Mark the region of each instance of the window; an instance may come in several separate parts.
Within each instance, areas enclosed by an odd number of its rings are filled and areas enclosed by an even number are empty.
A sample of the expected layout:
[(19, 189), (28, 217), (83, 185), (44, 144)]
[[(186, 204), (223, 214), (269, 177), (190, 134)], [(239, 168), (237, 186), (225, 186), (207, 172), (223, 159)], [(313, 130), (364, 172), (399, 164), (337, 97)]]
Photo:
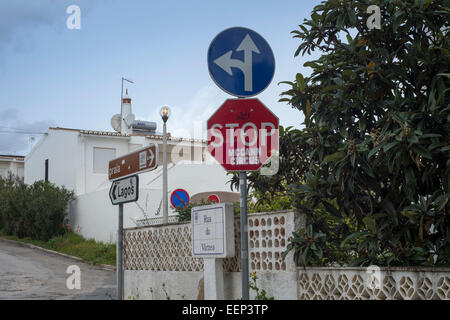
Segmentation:
[(50, 181), (48, 180), (49, 168), (49, 161), (47, 158), (45, 161), (45, 181)]
[(97, 174), (106, 174), (108, 173), (109, 161), (115, 158), (116, 158), (116, 150), (112, 148), (104, 148), (94, 147), (93, 158), (93, 172)]
[(19, 176), (21, 178), (25, 177), (24, 176), (24, 169), (23, 167), (19, 167), (18, 169), (17, 167), (17, 176)]

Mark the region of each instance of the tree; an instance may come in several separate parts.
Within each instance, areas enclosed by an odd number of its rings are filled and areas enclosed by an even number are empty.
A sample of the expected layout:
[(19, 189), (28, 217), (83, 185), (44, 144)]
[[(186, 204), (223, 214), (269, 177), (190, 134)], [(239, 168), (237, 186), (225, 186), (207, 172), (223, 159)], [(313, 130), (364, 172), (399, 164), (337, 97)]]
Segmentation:
[[(298, 198), (311, 204), (315, 208), (324, 207), (331, 215), (353, 220), (358, 232), (350, 234), (341, 244), (341, 248), (354, 251), (353, 264), (406, 265), (448, 264), (450, 255), (450, 225), (448, 200), (450, 196), (450, 91), (449, 1), (408, 0), (404, 1), (380, 0), (378, 4), (381, 10), (381, 29), (368, 30), (366, 22), (370, 15), (366, 11), (371, 2), (367, 0), (344, 1), (328, 0), (313, 8), (310, 18), (291, 33), (301, 41), (295, 55), (321, 51), (320, 59), (304, 63), (313, 70), (308, 78), (298, 73), (294, 82), (283, 82), (291, 87), (283, 93), (282, 100), (305, 114), (305, 128), (298, 135), (299, 143), (308, 147), (304, 150), (309, 165), (303, 174), (304, 180), (291, 184)], [(313, 219), (313, 209), (308, 218)]]
[[(269, 206), (281, 195), (285, 195), (290, 193), (290, 189), (289, 185), (303, 179), (303, 174), (308, 164), (305, 158), (301, 156), (305, 147), (299, 139), (300, 130), (289, 127), (285, 128), (279, 125), (279, 166), (276, 175), (262, 175), (257, 171), (253, 171), (248, 174), (248, 189), (252, 191), (252, 196), (257, 199), (256, 206)], [(239, 190), (239, 174), (236, 172), (230, 172), (231, 176), (230, 185), (231, 189)]]

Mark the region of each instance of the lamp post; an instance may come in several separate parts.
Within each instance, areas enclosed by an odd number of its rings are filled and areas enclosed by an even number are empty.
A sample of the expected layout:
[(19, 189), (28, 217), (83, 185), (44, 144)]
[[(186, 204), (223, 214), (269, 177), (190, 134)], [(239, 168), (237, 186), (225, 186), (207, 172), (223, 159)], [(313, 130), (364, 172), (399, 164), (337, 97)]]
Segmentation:
[(167, 173), (167, 132), (166, 123), (170, 115), (170, 108), (166, 106), (163, 106), (160, 111), (160, 114), (163, 121), (163, 224), (166, 225), (168, 224), (168, 194)]
[[(118, 300), (123, 300), (124, 277), (123, 272), (123, 204), (119, 204), (118, 228), (117, 242), (116, 251), (117, 277), (117, 292)], [(123, 118), (123, 104), (124, 106), (123, 97), (123, 82), (126, 81), (130, 83), (134, 84), (134, 82), (128, 79), (122, 77), (121, 82), (121, 118)], [(124, 129), (121, 124), (121, 133), (124, 134)]]

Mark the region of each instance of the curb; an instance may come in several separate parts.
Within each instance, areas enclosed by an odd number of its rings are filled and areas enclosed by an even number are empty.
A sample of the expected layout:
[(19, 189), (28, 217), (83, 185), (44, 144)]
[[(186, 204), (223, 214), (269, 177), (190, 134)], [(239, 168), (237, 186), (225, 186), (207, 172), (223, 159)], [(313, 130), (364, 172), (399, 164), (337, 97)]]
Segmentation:
[(111, 265), (101, 264), (94, 265), (94, 264), (88, 261), (86, 261), (81, 258), (74, 256), (47, 249), (31, 244), (13, 240), (11, 240), (0, 237), (0, 243), (1, 241), (33, 249), (41, 250), (41, 251), (52, 254), (64, 257), (81, 262), (88, 264), (94, 267), (98, 267), (100, 269), (108, 271), (116, 271), (116, 267)]

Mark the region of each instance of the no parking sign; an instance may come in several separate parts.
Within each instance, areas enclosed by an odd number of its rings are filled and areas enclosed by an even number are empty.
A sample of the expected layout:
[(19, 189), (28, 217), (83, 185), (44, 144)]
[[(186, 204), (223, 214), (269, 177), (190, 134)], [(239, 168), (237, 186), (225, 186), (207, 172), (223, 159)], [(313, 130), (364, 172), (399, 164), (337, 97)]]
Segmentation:
[(170, 199), (172, 206), (175, 208), (181, 209), (186, 207), (189, 203), (190, 198), (189, 195), (186, 190), (182, 189), (177, 189), (172, 192)]

